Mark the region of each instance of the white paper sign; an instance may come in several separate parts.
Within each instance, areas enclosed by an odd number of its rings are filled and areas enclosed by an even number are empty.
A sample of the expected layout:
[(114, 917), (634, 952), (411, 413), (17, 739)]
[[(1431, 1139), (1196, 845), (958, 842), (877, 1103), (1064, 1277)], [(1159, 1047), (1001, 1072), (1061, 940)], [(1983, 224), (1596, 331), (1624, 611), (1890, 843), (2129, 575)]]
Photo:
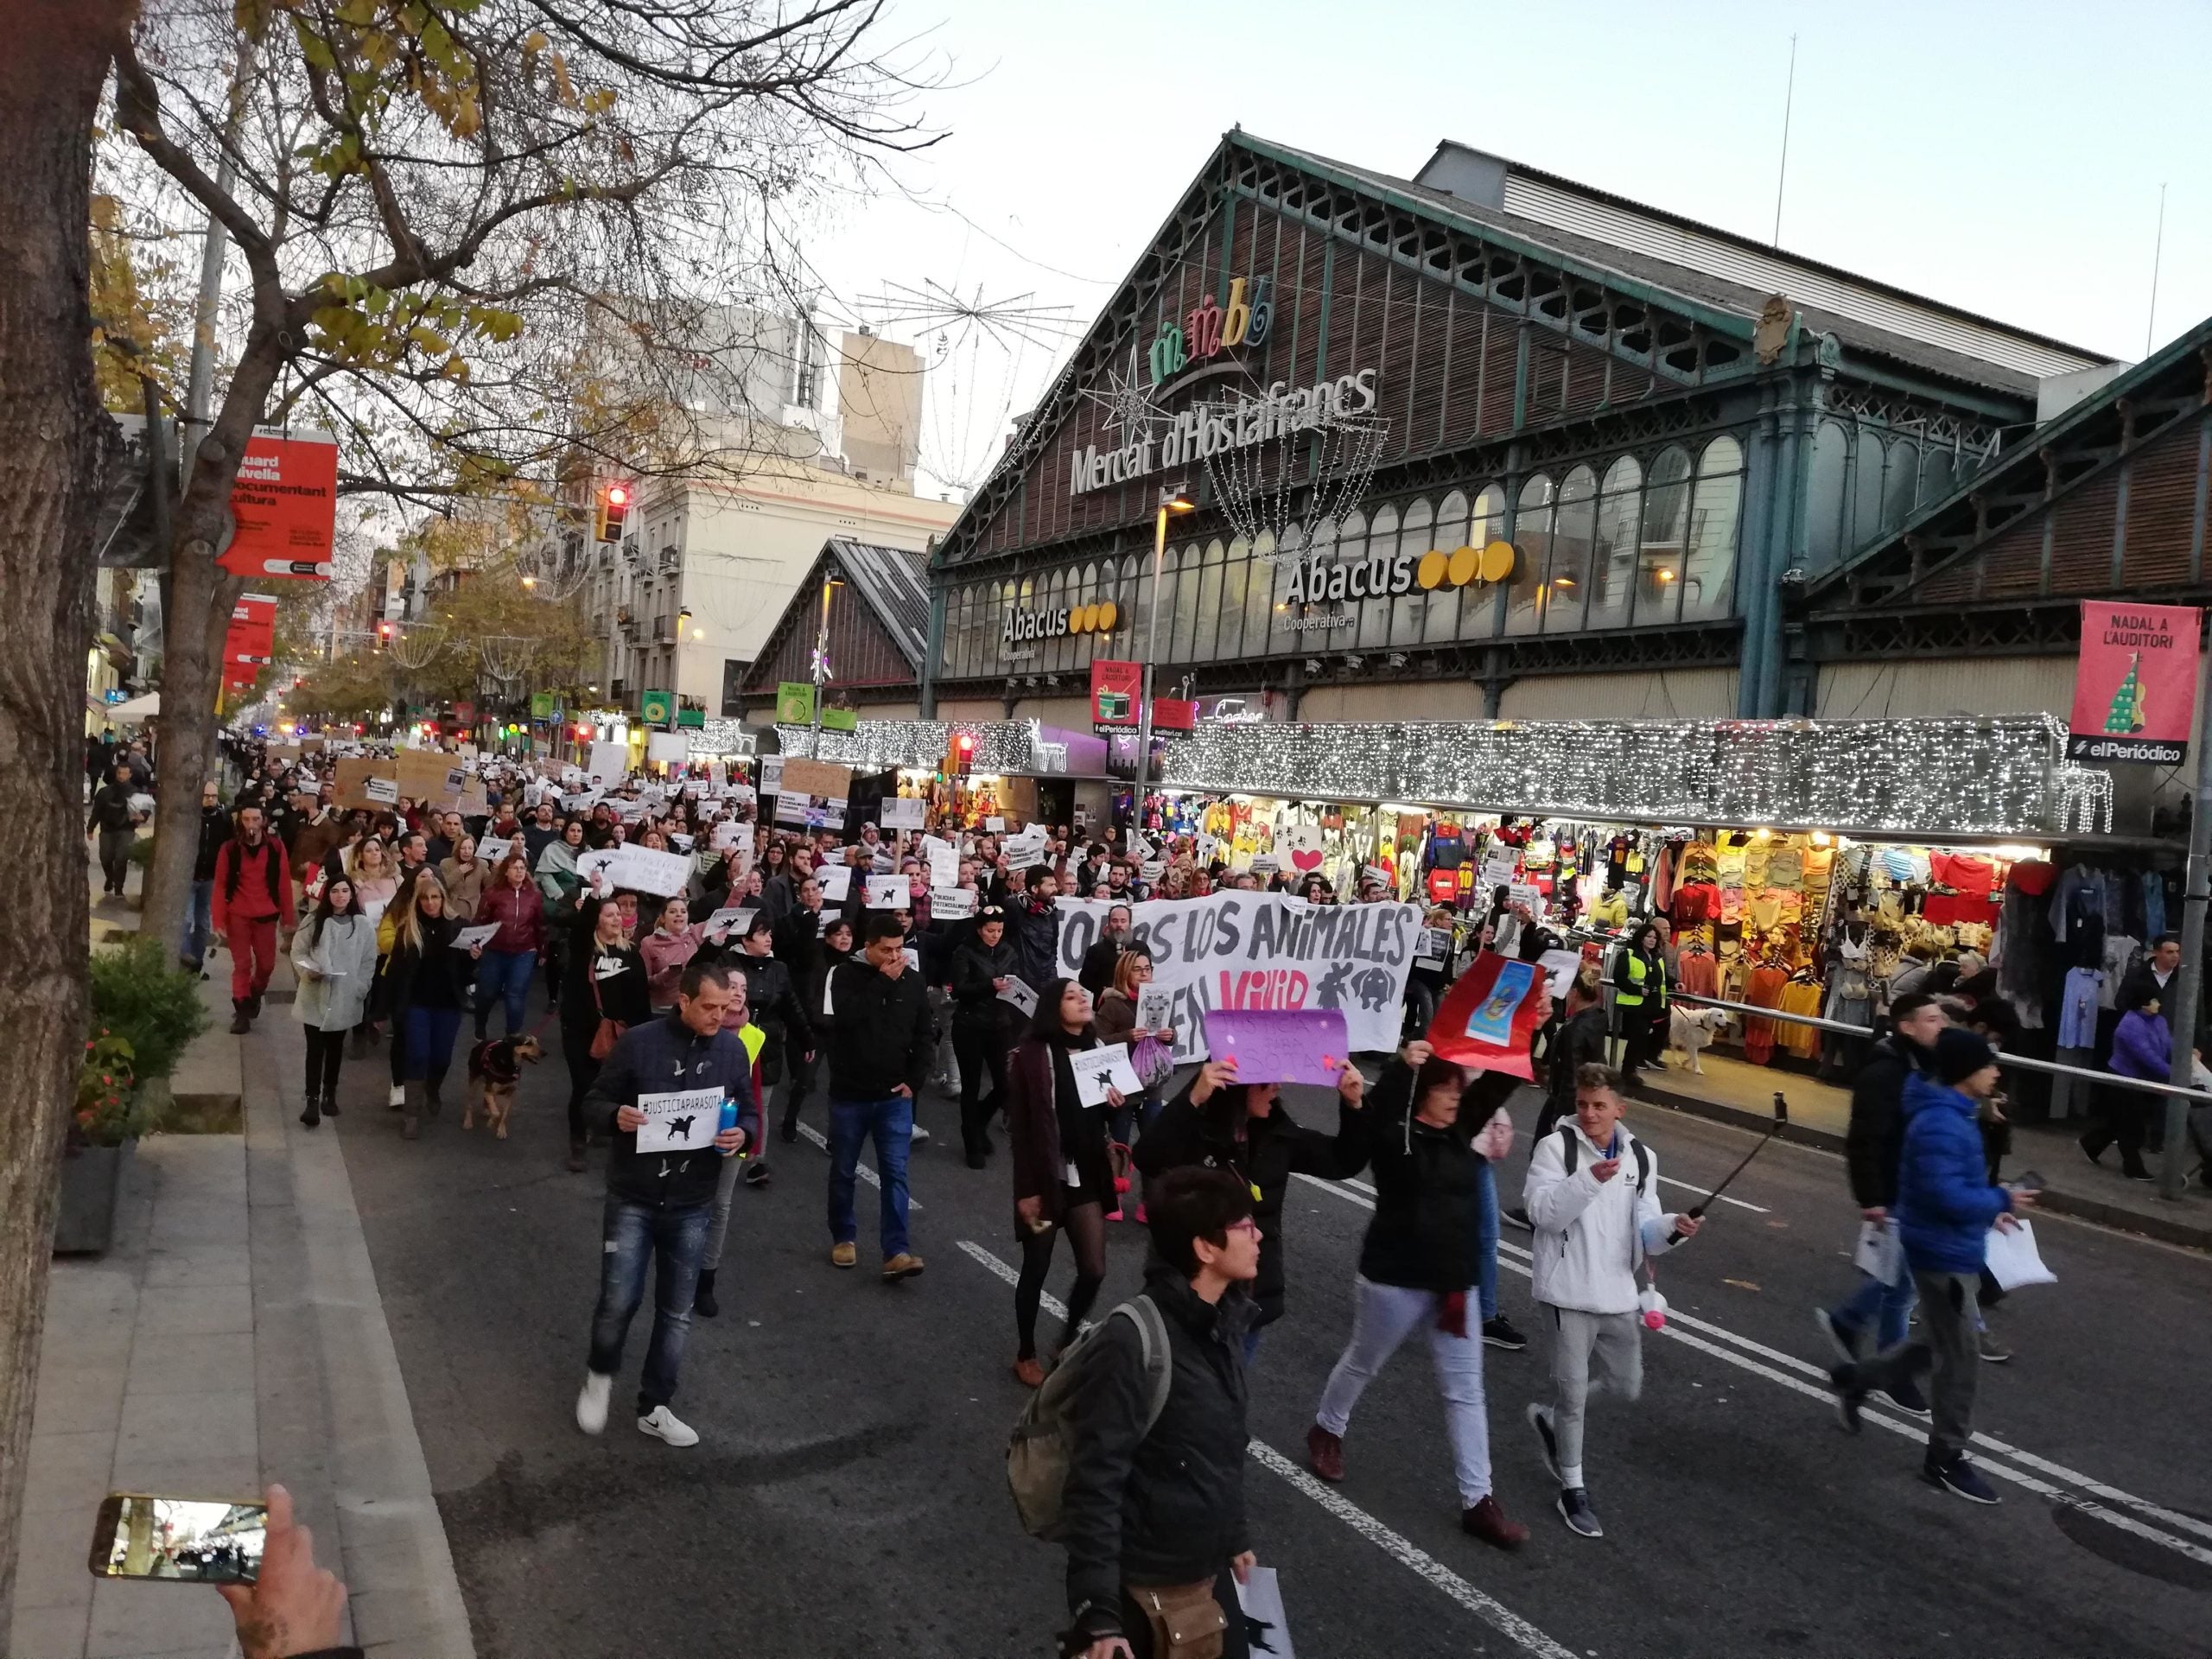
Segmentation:
[(586, 773), (593, 784), (603, 788), (618, 785), (626, 774), (628, 766), (628, 752), (626, 744), (595, 741), (591, 746)]
[(704, 931), (707, 937), (718, 940), (728, 937), (744, 938), (757, 912), (757, 907), (748, 908), (727, 906), (717, 909), (708, 918)]
[(908, 885), (906, 877), (895, 874), (869, 874), (867, 879), (867, 907), (871, 909), (894, 910), (908, 907), (910, 901)]
[(918, 798), (887, 798), (881, 802), (879, 820), (880, 825), (885, 829), (923, 830), (925, 824), (926, 802)]
[(842, 904), (849, 898), (853, 868), (849, 865), (836, 863), (819, 868), (814, 874), (826, 904)]
[(1541, 919), (1544, 909), (1544, 899), (1541, 890), (1534, 884), (1514, 883), (1508, 886), (1508, 903), (1526, 906), (1534, 919)]
[(1079, 1099), (1085, 1105), (1096, 1106), (1105, 1103), (1109, 1085), (1131, 1098), (1143, 1092), (1130, 1065), (1128, 1047), (1119, 1043), (1103, 1044), (1087, 1051), (1069, 1052), (1068, 1058)]
[(693, 868), (690, 859), (684, 855), (626, 844), (616, 849), (608, 877), (614, 886), (661, 897), (671, 897), (684, 891)]
[(370, 801), (386, 805), (396, 805), (398, 799), (398, 790), (397, 779), (372, 777), (363, 780), (363, 793)]
[(486, 836), (480, 840), (477, 846), (477, 855), (486, 864), (495, 868), (507, 857), (514, 847), (514, 837)]
[(1135, 1024), (1147, 1031), (1158, 1031), (1169, 1027), (1172, 1017), (1173, 994), (1169, 987), (1147, 984), (1140, 988)]
[[(601, 849), (579, 852), (575, 856), (576, 871), (584, 887), (590, 888), (594, 873), (608, 871), (624, 849), (618, 846)], [(610, 889), (617, 884), (610, 874), (606, 883)]]
[(1452, 930), (1446, 928), (1423, 928), (1421, 933), (1416, 952), (1416, 962), (1425, 967), (1441, 968), (1450, 963), (1452, 949)]
[(688, 755), (689, 738), (686, 733), (654, 732), (648, 734), (647, 758), (649, 761), (670, 763), (679, 766), (684, 764)]
[(1140, 860), (1148, 860), (1153, 857), (1154, 849), (1151, 842), (1140, 832), (1132, 830), (1128, 837), (1127, 852)]
[(671, 831), (667, 837), (671, 849), (677, 853), (688, 855), (693, 853), (696, 843), (693, 836)]
[(1141, 863), (1139, 868), (1140, 876), (1147, 884), (1155, 883), (1163, 876), (1166, 867), (1165, 861), (1154, 860)]
[(1991, 1228), (1985, 1240), (1985, 1261), (1990, 1273), (2002, 1288), (2008, 1292), (2025, 1286), (2056, 1282), (2056, 1275), (2046, 1267), (2039, 1255), (2031, 1223), (2022, 1217), (2015, 1229)]
[(474, 949), (480, 945), (488, 945), (499, 931), (500, 923), (469, 925), (459, 930), (453, 941), (453, 948), (467, 950)]
[(1003, 833), (1006, 828), (1005, 818), (1001, 816), (987, 816), (984, 821), (984, 828), (988, 832), (995, 834)]
[(698, 1150), (711, 1146), (718, 1132), (724, 1091), (720, 1087), (640, 1096), (636, 1106), (648, 1119), (636, 1132), (636, 1150), (639, 1153)]
[(741, 827), (735, 821), (724, 821), (715, 823), (710, 835), (709, 844), (714, 850), (725, 851), (737, 844)]
[(1480, 887), (1486, 895), (1500, 885), (1510, 885), (1514, 881), (1518, 862), (1518, 850), (1509, 846), (1491, 849), (1485, 855), (1480, 875)]
[(1549, 994), (1555, 999), (1565, 999), (1582, 965), (1583, 959), (1578, 951), (1562, 949), (1543, 952), (1537, 961), (1549, 976)]
[(1038, 1000), (1037, 993), (1017, 976), (1007, 976), (1007, 987), (998, 994), (998, 999), (1012, 1005), (1025, 1017), (1033, 1016)]
[(1251, 1653), (1270, 1655), (1272, 1659), (1294, 1659), (1279, 1580), (1277, 1569), (1255, 1566), (1248, 1569), (1245, 1580), (1236, 1584), (1241, 1611), (1246, 1619)]
[(950, 842), (933, 837), (925, 837), (922, 844), (929, 866), (931, 887), (952, 887), (957, 885), (959, 858), (958, 851)]
[(759, 776), (756, 787), (760, 794), (779, 794), (784, 760), (782, 754), (762, 756), (759, 761)]
[(1019, 844), (1009, 841), (1004, 848), (1007, 868), (1009, 871), (1023, 869), (1042, 865), (1045, 861), (1044, 846), (1041, 842)]
[(1904, 1266), (1901, 1238), (1891, 1224), (1875, 1221), (1863, 1221), (1853, 1252), (1853, 1262), (1859, 1271), (1887, 1285), (1895, 1285)]
[(561, 802), (563, 811), (572, 816), (588, 810), (597, 800), (599, 792), (595, 790), (563, 795)]
[(974, 916), (977, 907), (976, 892), (971, 888), (949, 887), (931, 887), (930, 895), (931, 917), (933, 921), (946, 921), (962, 919)]

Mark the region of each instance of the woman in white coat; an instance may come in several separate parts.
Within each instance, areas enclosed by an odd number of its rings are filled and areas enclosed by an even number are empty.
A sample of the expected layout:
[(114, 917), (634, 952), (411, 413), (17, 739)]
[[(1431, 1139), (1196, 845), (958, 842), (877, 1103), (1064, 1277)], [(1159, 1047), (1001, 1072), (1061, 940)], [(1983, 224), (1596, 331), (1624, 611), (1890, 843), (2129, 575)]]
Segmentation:
[(322, 1114), (338, 1115), (335, 1090), (346, 1033), (364, 1019), (378, 958), (376, 925), (363, 913), (352, 880), (341, 874), (327, 880), (312, 918), (296, 931), (291, 953), (298, 982), (295, 1007), (306, 1033), (305, 1106), (299, 1121), (309, 1129), (318, 1126)]

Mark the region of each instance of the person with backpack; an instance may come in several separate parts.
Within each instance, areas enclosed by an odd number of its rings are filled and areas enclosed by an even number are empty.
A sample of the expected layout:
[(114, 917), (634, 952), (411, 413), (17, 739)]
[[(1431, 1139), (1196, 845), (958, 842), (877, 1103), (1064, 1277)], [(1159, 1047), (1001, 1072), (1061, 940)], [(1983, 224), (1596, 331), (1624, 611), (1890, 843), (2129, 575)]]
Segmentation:
[(1338, 1070), (1339, 1111), (1334, 1135), (1300, 1125), (1288, 1115), (1278, 1084), (1239, 1084), (1233, 1062), (1205, 1061), (1182, 1091), (1156, 1115), (1136, 1149), (1134, 1161), (1149, 1186), (1179, 1167), (1226, 1169), (1251, 1189), (1264, 1237), (1253, 1294), (1258, 1311), (1246, 1340), (1245, 1361), (1253, 1358), (1262, 1329), (1282, 1317), (1286, 1305), (1282, 1216), (1287, 1185), (1294, 1173), (1332, 1180), (1355, 1174), (1368, 1163), (1363, 1074), (1349, 1064)]
[(1603, 1065), (1585, 1065), (1577, 1075), (1575, 1116), (1538, 1141), (1531, 1155), (1523, 1198), (1533, 1224), (1532, 1294), (1551, 1324), (1554, 1402), (1527, 1408), (1547, 1465), (1561, 1486), (1555, 1505), (1569, 1529), (1587, 1539), (1604, 1536), (1586, 1487), (1582, 1465), (1585, 1414), (1593, 1386), (1633, 1402), (1641, 1392), (1641, 1306), (1637, 1273), (1647, 1260), (1694, 1236), (1701, 1224), (1695, 1217), (1661, 1212), (1656, 1156), (1623, 1126), (1622, 1075)]
[[(1575, 1078), (1582, 1065), (1606, 1063), (1610, 1021), (1604, 1002), (1602, 977), (1595, 964), (1586, 963), (1577, 971), (1564, 1001), (1564, 1016), (1550, 1036), (1546, 1055), (1546, 1096), (1535, 1124), (1534, 1145), (1550, 1135), (1561, 1119), (1573, 1114), (1575, 1104)], [(1506, 1212), (1507, 1218), (1524, 1231), (1533, 1227), (1525, 1208), (1516, 1206)]]
[(1154, 1250), (1142, 1294), (1116, 1308), (1075, 1344), (1028, 1406), (1008, 1448), (1008, 1478), (1028, 1530), (1066, 1545), (1069, 1627), (1059, 1637), (1065, 1659), (1165, 1659), (1198, 1650), (1246, 1659), (1251, 1651), (1235, 1586), (1254, 1565), (1243, 1484), (1248, 1427), (1243, 1341), (1255, 1311), (1248, 1290), (1258, 1275), (1262, 1238), (1249, 1188), (1228, 1170), (1185, 1167), (1169, 1171), (1148, 1195), (1148, 1227)]
[(1510, 1128), (1462, 1115), (1468, 1080), (1459, 1066), (1434, 1054), (1427, 1042), (1414, 1039), (1386, 1065), (1367, 1109), (1376, 1198), (1355, 1278), (1353, 1325), (1350, 1340), (1331, 1374), (1307, 1435), (1308, 1463), (1316, 1475), (1332, 1483), (1344, 1479), (1343, 1436), (1363, 1390), (1408, 1337), (1427, 1328), (1446, 1417), (1460, 1497), (1462, 1529), (1487, 1544), (1510, 1550), (1525, 1541), (1529, 1529), (1507, 1519), (1492, 1492), (1479, 1323), (1471, 1331), (1469, 1298), (1480, 1279), (1480, 1166), (1510, 1149)]

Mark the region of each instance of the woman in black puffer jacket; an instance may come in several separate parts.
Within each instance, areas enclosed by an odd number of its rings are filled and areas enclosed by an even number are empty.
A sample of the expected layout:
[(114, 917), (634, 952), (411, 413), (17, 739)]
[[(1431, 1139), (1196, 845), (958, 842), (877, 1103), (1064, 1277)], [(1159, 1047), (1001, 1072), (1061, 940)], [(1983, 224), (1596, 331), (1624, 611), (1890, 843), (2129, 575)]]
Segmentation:
[(953, 1001), (952, 1039), (961, 1078), (961, 1126), (968, 1166), (982, 1169), (993, 1149), (988, 1126), (1002, 1105), (1007, 1082), (1007, 1056), (1015, 1037), (1015, 1007), (999, 995), (1007, 981), (1020, 976), (1014, 947), (1005, 937), (1006, 917), (997, 906), (979, 909), (971, 934), (952, 955), (949, 975)]

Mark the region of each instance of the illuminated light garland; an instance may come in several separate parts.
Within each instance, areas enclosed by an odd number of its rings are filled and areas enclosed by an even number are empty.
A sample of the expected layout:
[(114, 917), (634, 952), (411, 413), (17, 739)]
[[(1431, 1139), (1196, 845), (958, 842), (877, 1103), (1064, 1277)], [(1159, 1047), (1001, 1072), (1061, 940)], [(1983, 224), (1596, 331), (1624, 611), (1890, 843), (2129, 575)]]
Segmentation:
[[(1302, 799), (1419, 803), (1433, 807), (1612, 822), (1754, 827), (1906, 836), (2047, 836), (2110, 828), (2111, 790), (2107, 774), (2063, 764), (2065, 728), (2050, 715), (1860, 721), (1678, 721), (1206, 724), (1195, 734), (1167, 741), (1160, 786)], [(853, 733), (823, 731), (820, 758), (870, 772), (906, 767), (936, 770), (958, 733), (976, 740), (969, 764), (976, 772), (1039, 772), (1031, 721), (860, 721)], [(811, 753), (808, 727), (778, 726), (785, 753)]]

